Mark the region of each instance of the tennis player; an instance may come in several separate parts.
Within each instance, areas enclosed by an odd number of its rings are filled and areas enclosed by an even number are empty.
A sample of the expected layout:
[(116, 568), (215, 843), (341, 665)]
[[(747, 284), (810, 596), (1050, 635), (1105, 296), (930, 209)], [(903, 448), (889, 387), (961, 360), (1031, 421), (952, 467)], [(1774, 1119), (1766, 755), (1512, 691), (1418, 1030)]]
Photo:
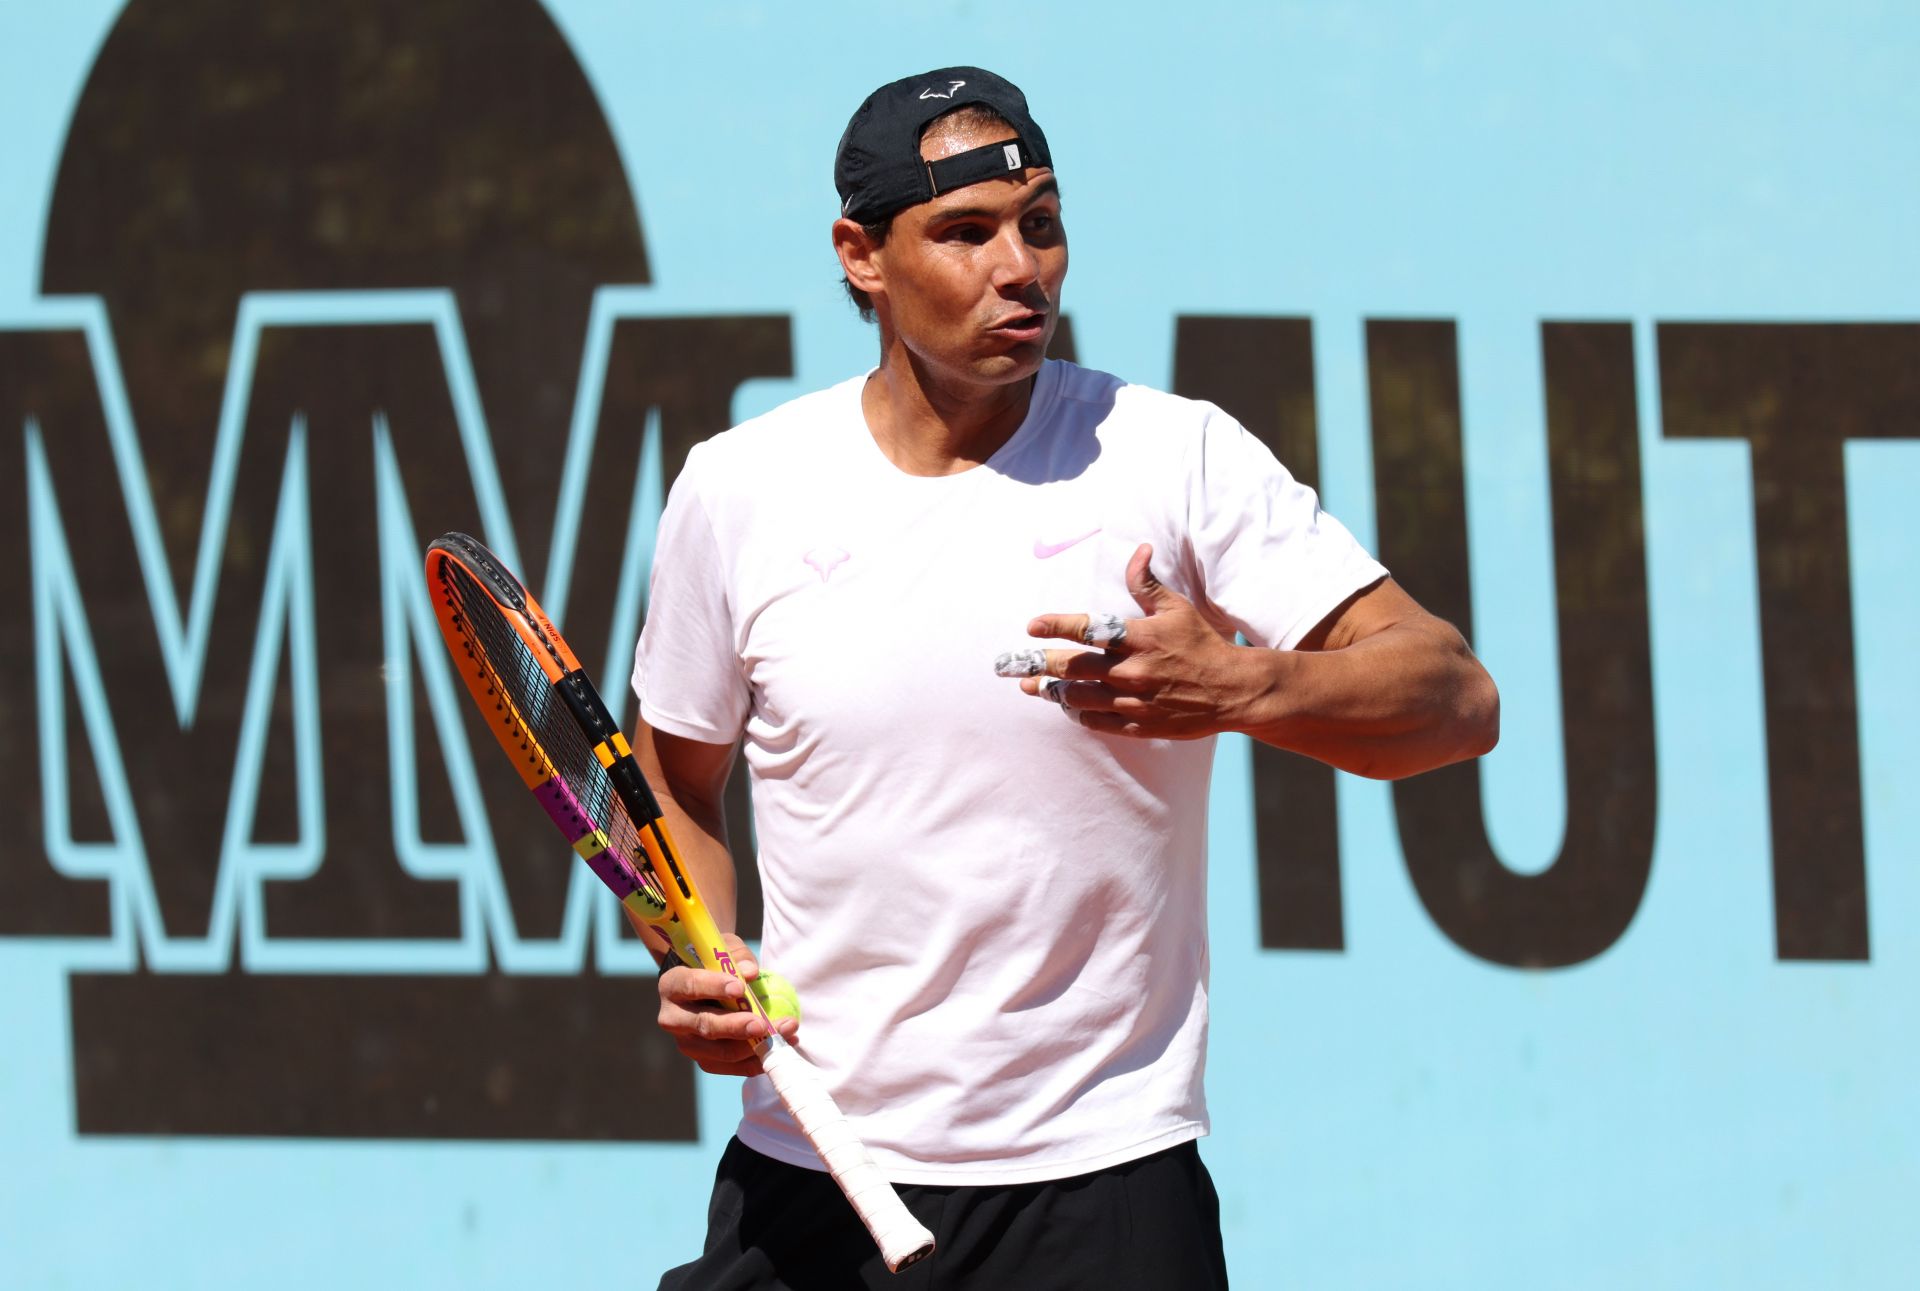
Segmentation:
[[(1367, 776), (1399, 777), (1486, 752), (1498, 737), (1496, 689), (1456, 631), (1423, 611), (1256, 439), (1220, 410), (1043, 356), (1059, 319), (1069, 249), (1053, 157), (1020, 89), (981, 68), (953, 66), (881, 86), (853, 114), (834, 160), (841, 210), (831, 236), (855, 304), (879, 325), (877, 367), (722, 434), (692, 450), (665, 507), (633, 682), (641, 700), (636, 750), (723, 929), (732, 921), (734, 884), (720, 807), (736, 745), (745, 740), (765, 901), (764, 956), (798, 987), (805, 1021), (781, 1024), (819, 1068), (909, 1207), (937, 1235), (937, 1254), (895, 1278), (763, 1078), (746, 1081), (741, 1127), (720, 1162), (703, 1256), (664, 1277), (662, 1288), (1201, 1288), (1227, 1285), (1214, 1191), (1194, 1143), (1209, 1130), (1201, 1083), (1207, 1028), (1205, 821), (1214, 734), (1233, 730)], [(741, 986), (719, 974), (676, 967), (661, 976), (659, 1023), (704, 1070), (753, 1077), (756, 1018), (714, 1006)]]

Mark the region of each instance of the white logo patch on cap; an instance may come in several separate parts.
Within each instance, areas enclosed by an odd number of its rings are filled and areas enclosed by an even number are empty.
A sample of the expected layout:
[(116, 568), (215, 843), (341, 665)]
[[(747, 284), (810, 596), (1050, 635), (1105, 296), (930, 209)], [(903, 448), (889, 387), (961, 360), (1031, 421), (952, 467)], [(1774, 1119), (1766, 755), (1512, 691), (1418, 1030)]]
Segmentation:
[(1002, 148), (1008, 170), (1013, 171), (1021, 169), (1022, 165), (1020, 150), (1017, 143), (1009, 143)]
[(950, 84), (948, 89), (944, 92), (937, 92), (931, 87), (924, 88), (919, 96), (921, 100), (937, 98), (942, 99), (951, 99), (956, 91), (967, 83), (963, 80), (953, 80)]

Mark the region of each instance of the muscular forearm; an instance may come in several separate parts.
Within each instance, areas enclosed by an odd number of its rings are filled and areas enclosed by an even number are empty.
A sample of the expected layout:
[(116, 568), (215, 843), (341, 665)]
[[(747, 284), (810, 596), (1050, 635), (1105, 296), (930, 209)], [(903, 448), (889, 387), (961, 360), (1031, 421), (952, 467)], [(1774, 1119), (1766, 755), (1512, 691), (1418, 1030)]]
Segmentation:
[(1455, 630), (1439, 619), (1424, 615), (1397, 623), (1340, 649), (1272, 651), (1247, 647), (1234, 651), (1235, 690), (1243, 697), (1230, 725), (1269, 744), (1304, 754), (1356, 774), (1383, 779), (1399, 778), (1486, 753), (1498, 739), (1499, 702), (1494, 683)]

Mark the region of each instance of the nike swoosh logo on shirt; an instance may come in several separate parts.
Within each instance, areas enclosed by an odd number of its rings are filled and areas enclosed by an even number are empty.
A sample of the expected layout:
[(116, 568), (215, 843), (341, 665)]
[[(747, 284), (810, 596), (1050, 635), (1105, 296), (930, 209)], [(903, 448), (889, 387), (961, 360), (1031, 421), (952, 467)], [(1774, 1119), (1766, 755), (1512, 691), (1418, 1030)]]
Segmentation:
[(1048, 559), (1061, 553), (1101, 532), (1101, 528), (1096, 528), (1086, 533), (1059, 543), (1050, 544), (1036, 540), (1033, 547), (1033, 553), (1036, 559)]

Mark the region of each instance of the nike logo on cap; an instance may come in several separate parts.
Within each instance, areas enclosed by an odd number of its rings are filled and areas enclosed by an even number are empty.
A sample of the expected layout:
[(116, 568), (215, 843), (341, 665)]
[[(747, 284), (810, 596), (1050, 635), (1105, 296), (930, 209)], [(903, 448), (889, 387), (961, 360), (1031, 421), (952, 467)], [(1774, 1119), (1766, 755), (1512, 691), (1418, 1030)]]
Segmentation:
[(1096, 527), (1088, 532), (1062, 542), (1049, 544), (1036, 539), (1033, 548), (1033, 555), (1038, 559), (1048, 559), (1061, 553), (1101, 532), (1100, 528)]

